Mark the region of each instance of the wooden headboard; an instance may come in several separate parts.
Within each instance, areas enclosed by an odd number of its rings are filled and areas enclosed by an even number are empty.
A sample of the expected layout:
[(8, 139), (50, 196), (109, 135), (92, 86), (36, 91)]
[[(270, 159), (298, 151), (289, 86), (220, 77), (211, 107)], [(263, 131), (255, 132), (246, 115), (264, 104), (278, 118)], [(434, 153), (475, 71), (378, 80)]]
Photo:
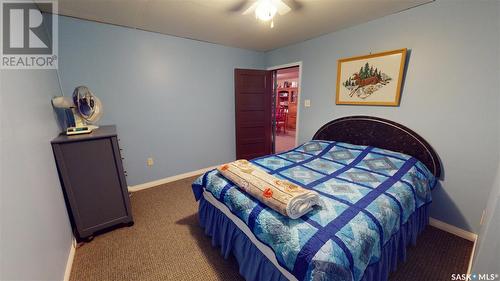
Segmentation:
[(366, 116), (348, 116), (331, 121), (321, 127), (313, 136), (313, 140), (324, 140), (337, 141), (360, 145), (364, 145), (377, 147), (403, 153), (415, 157), (427, 166), (430, 171), (439, 179), (442, 173), (440, 160), (437, 154), (427, 141), (410, 129), (402, 125), (392, 121), (376, 117)]

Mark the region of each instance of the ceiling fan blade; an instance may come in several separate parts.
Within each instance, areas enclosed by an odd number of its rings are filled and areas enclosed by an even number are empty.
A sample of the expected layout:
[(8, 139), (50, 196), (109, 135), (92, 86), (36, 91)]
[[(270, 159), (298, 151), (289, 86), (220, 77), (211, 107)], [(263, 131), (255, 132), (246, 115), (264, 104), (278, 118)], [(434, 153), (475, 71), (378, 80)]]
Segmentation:
[(293, 11), (297, 11), (302, 9), (303, 8), (303, 4), (300, 1), (296, 0), (281, 0), (290, 7)]
[(229, 8), (228, 11), (234, 13), (240, 12), (240, 11), (244, 10), (244, 8), (248, 5), (250, 1), (248, 0), (241, 0), (237, 3), (236, 3)]
[(283, 15), (291, 11), (291, 8), (283, 2), (280, 0), (271, 0), (272, 3), (276, 6), (277, 10), (277, 12), (281, 15)]
[(255, 3), (251, 3), (253, 4), (241, 14), (246, 15), (251, 13), (255, 11), (254, 10), (256, 9), (258, 3), (257, 2), (253, 2)]

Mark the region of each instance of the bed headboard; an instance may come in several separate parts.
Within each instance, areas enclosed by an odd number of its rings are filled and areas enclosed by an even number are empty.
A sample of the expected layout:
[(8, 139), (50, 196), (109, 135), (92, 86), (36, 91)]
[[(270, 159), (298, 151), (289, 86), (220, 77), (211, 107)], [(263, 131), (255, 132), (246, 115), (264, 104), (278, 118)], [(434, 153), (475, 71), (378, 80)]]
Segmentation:
[(425, 164), (428, 168), (437, 178), (441, 178), (441, 166), (439, 158), (437, 154), (427, 141), (410, 129), (402, 125), (392, 121), (376, 117), (366, 116), (348, 116), (331, 121), (321, 127), (313, 136), (313, 140), (327, 140), (344, 142), (361, 145), (367, 145), (399, 152), (413, 156)]

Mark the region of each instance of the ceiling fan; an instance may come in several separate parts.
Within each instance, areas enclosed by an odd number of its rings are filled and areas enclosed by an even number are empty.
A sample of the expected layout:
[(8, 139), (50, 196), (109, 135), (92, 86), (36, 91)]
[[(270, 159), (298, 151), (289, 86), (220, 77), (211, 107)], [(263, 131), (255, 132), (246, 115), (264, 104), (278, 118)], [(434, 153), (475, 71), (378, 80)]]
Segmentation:
[(282, 16), (293, 10), (299, 10), (302, 8), (302, 4), (296, 0), (242, 0), (229, 10), (232, 12), (239, 12), (243, 11), (241, 15), (246, 15), (250, 14), (254, 12), (257, 19), (267, 22), (267, 21), (271, 21), (270, 26), (272, 29), (274, 26), (274, 17), (277, 13)]

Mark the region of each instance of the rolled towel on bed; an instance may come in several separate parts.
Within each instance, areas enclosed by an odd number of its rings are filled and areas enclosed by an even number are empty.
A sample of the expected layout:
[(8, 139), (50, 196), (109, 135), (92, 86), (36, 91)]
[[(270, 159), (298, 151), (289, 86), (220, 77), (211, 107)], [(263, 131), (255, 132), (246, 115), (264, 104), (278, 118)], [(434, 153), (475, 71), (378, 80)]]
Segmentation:
[(246, 160), (238, 160), (218, 167), (217, 170), (225, 177), (231, 181), (237, 186), (267, 206), (284, 215), (294, 219), (298, 218), (310, 211), (314, 205), (321, 205), (319, 196), (316, 192), (303, 188), (285, 180), (282, 180), (267, 173), (263, 170), (256, 166)]

